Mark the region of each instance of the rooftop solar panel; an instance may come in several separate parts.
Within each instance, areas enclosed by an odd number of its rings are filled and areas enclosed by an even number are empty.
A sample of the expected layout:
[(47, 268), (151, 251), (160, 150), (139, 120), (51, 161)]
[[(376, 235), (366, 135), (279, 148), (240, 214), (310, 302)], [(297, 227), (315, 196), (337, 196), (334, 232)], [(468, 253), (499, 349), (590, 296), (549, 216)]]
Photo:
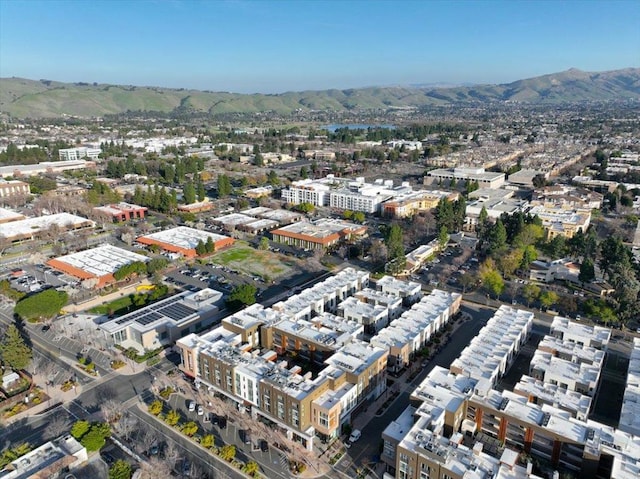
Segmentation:
[(196, 312), (195, 310), (184, 305), (178, 303), (176, 304), (170, 304), (156, 310), (161, 314), (170, 318), (174, 321), (178, 321)]
[(136, 322), (143, 325), (147, 325), (163, 317), (162, 316), (162, 315), (152, 311), (151, 311), (146, 314), (140, 316), (139, 318), (135, 319)]

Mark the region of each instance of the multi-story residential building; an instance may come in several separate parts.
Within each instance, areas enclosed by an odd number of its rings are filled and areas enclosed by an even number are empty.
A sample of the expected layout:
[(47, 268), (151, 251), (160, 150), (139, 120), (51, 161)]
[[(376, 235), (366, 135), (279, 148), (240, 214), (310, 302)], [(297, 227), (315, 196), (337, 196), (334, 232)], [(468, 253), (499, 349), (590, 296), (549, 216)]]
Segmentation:
[(611, 330), (600, 326), (592, 326), (570, 321), (569, 319), (559, 316), (555, 316), (552, 322), (550, 330), (550, 335), (554, 337), (568, 342), (575, 343), (601, 350), (606, 351), (611, 337)]
[(341, 184), (332, 175), (328, 175), (325, 179), (321, 180), (306, 179), (292, 182), (288, 188), (282, 190), (281, 195), (282, 199), (288, 203), (296, 205), (303, 203), (308, 203), (317, 206), (328, 206), (329, 202), (329, 192), (334, 184)]
[(486, 172), (484, 168), (478, 168), (456, 167), (457, 168), (435, 169), (428, 172), (425, 178), (425, 184), (429, 181), (449, 181), (454, 180), (467, 182), (478, 183), (479, 187), (485, 187), (494, 189), (499, 188), (505, 183), (505, 174), (500, 172)]
[(77, 147), (78, 148), (62, 149), (59, 150), (59, 157), (60, 161), (67, 161), (82, 160), (86, 158), (93, 160), (97, 160), (102, 152), (101, 148)]
[(593, 396), (600, 377), (600, 368), (589, 364), (583, 363), (578, 364), (552, 355), (553, 354), (537, 350), (531, 361), (529, 374), (535, 379), (558, 386), (563, 389), (577, 392), (586, 395)]
[(619, 423), (619, 429), (628, 433), (640, 436), (640, 338), (634, 338), (633, 343), (633, 348), (630, 356), (625, 390)]
[(338, 315), (350, 321), (353, 321), (364, 326), (364, 332), (367, 334), (375, 334), (383, 328), (387, 326), (390, 318), (390, 312), (385, 306), (363, 302), (354, 297), (350, 297), (341, 302), (338, 306)]
[(402, 298), (405, 305), (409, 306), (419, 301), (422, 296), (421, 285), (418, 283), (410, 281), (405, 281), (397, 279), (391, 276), (384, 276), (376, 281), (376, 289), (381, 292), (394, 295)]
[(487, 389), (494, 386), (499, 378), (505, 373), (528, 338), (532, 329), (534, 316), (532, 312), (517, 309), (503, 305), (496, 312), (479, 333), (462, 352), (458, 358), (452, 363), (450, 368), (452, 373), (466, 375), (480, 381), (483, 387)]
[(452, 317), (458, 312), (462, 298), (460, 294), (434, 289), (430, 294), (422, 298), (420, 302), (414, 304), (410, 310), (405, 312), (398, 318), (392, 321), (388, 327), (383, 329), (370, 340), (371, 344), (389, 350), (388, 366), (390, 371), (395, 373), (406, 367), (414, 355), (429, 342), (433, 335), (449, 322)]
[(4, 199), (15, 197), (25, 197), (31, 194), (29, 183), (16, 180), (6, 180), (0, 179), (0, 201)]
[(585, 233), (591, 221), (591, 210), (581, 209), (570, 209), (550, 208), (540, 205), (529, 208), (528, 213), (533, 216), (537, 215), (541, 220), (549, 239), (559, 235), (567, 238), (571, 238), (579, 231)]
[(452, 192), (433, 190), (434, 191), (421, 190), (419, 191), (413, 191), (398, 195), (382, 204), (382, 212), (385, 217), (396, 218), (404, 218), (416, 215), (418, 213), (430, 210), (436, 207), (441, 199), (446, 199), (453, 202), (459, 198), (459, 192)]
[(400, 316), (402, 312), (402, 306), (403, 300), (398, 296), (380, 291), (375, 290), (368, 288), (366, 288), (354, 294), (354, 297), (363, 302), (370, 304), (383, 306), (388, 310), (390, 319), (393, 320)]
[[(483, 443), (495, 455), (504, 447), (505, 451), (500, 458), (501, 463), (515, 465), (517, 454), (511, 451), (505, 456), (507, 450), (518, 451), (545, 461), (553, 468), (569, 471), (586, 479), (599, 478), (633, 479), (640, 476), (640, 438), (629, 433), (588, 419), (590, 398), (525, 376), (512, 392), (494, 390), (482, 374), (475, 374), (471, 371), (454, 371), (453, 364), (451, 370), (435, 367), (411, 395), (411, 407), (383, 432), (384, 445), (382, 459), (396, 478), (454, 477), (499, 477), (495, 472), (476, 474), (478, 467), (468, 462), (459, 466), (453, 475), (442, 467), (451, 458), (451, 450), (475, 443), (472, 450), (483, 450)], [(561, 332), (568, 338), (559, 348), (552, 338), (547, 338), (545, 347), (556, 347), (568, 353), (572, 348), (571, 340), (584, 343), (587, 331), (579, 328), (580, 324), (567, 324), (564, 318), (556, 318), (556, 332)], [(600, 356), (587, 347), (584, 351), (579, 349), (571, 356), (585, 366), (592, 360), (597, 363)], [(591, 329), (591, 334), (599, 345), (607, 344), (607, 336), (603, 331)], [(477, 337), (488, 338), (486, 332), (495, 330), (495, 325), (487, 324)], [(514, 477), (531, 477), (531, 469), (527, 469)], [(455, 363), (470, 359), (466, 349)], [(437, 464), (429, 463), (428, 459), (435, 459)], [(448, 443), (454, 443), (451, 449), (446, 447)]]

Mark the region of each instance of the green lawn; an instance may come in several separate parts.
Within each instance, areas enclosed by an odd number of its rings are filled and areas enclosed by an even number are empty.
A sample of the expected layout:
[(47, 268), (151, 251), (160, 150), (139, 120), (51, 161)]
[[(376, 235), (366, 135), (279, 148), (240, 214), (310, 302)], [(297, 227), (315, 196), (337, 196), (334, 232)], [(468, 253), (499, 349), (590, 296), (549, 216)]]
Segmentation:
[(109, 303), (94, 307), (89, 310), (90, 313), (105, 315), (111, 312), (116, 315), (120, 315), (126, 313), (128, 309), (132, 304), (132, 301), (129, 295), (117, 299)]
[(240, 271), (252, 276), (266, 277), (273, 279), (289, 274), (295, 265), (295, 261), (282, 255), (267, 251), (254, 249), (243, 242), (237, 242), (234, 246), (212, 255), (209, 260), (213, 263)]

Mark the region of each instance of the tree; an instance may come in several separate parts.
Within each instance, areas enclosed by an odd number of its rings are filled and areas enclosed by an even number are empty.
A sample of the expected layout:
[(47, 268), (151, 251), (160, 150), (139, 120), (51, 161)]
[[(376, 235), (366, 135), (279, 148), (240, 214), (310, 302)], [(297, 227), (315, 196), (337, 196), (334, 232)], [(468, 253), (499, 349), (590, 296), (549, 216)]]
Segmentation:
[(524, 247), (522, 251), (521, 259), (520, 268), (525, 271), (529, 269), (532, 262), (538, 258), (538, 253), (534, 245), (529, 245)]
[(52, 289), (48, 289), (24, 298), (15, 305), (15, 312), (22, 320), (45, 319), (50, 318), (57, 315), (65, 304), (67, 303), (68, 297), (67, 293)]
[(215, 250), (215, 244), (211, 236), (208, 236), (205, 245), (205, 252), (209, 254), (214, 252)]
[(234, 445), (229, 444), (220, 448), (219, 453), (220, 458), (228, 462), (232, 461), (235, 457), (236, 453), (236, 449)]
[(489, 242), (488, 249), (489, 253), (492, 257), (496, 258), (503, 254), (507, 246), (507, 232), (505, 226), (500, 218), (499, 218), (493, 226), (490, 231), (489, 236)]
[(264, 158), (262, 154), (258, 152), (259, 153), (256, 153), (254, 157), (253, 164), (258, 167), (260, 167), (264, 166)]
[(236, 286), (231, 292), (226, 300), (227, 304), (230, 309), (240, 309), (241, 307), (250, 305), (256, 303), (256, 296), (257, 290), (255, 286), (251, 284), (241, 284), (243, 285)]
[(531, 303), (539, 298), (541, 290), (537, 285), (531, 284), (527, 284), (523, 287), (522, 294), (527, 302), (527, 304), (529, 307)]
[(215, 444), (215, 438), (212, 434), (208, 434), (204, 436), (203, 436), (200, 442), (200, 445), (208, 449), (212, 448)]
[(307, 179), (309, 175), (308, 172), (308, 170), (306, 166), (302, 166), (300, 170), (300, 175), (301, 179)]
[(593, 261), (589, 258), (587, 258), (581, 263), (578, 278), (581, 283), (589, 283), (595, 279), (595, 271)]
[(12, 369), (17, 370), (25, 369), (29, 364), (32, 358), (32, 351), (26, 343), (17, 327), (12, 323), (7, 329), (6, 333), (0, 345), (0, 358), (5, 365)]
[(344, 210), (343, 213), (343, 218), (346, 220), (351, 220), (353, 217), (354, 212), (350, 210)]
[(504, 290), (505, 285), (501, 275), (496, 269), (488, 269), (480, 273), (480, 279), (485, 289), (489, 294), (493, 294), (497, 299)]
[(90, 430), (91, 426), (89, 422), (85, 420), (79, 420), (75, 422), (70, 431), (70, 434), (77, 440), (79, 440)]
[(445, 226), (441, 226), (438, 236), (438, 243), (441, 250), (445, 249), (448, 243), (449, 239), (449, 235), (446, 227)]
[(545, 186), (546, 184), (546, 179), (544, 175), (542, 174), (538, 174), (533, 177), (532, 181), (534, 188), (541, 188)]
[(558, 302), (558, 294), (553, 291), (546, 290), (540, 294), (539, 298), (541, 305), (544, 309), (547, 309)]
[(197, 433), (198, 429), (198, 425), (195, 421), (191, 421), (189, 422), (188, 422), (182, 426), (182, 433), (190, 437)]
[(187, 182), (183, 189), (183, 194), (184, 200), (186, 204), (191, 204), (195, 202), (196, 200), (196, 190), (192, 182)]
[(169, 425), (171, 426), (175, 426), (180, 421), (181, 417), (180, 413), (176, 410), (172, 410), (167, 413), (167, 414), (165, 418), (165, 422)]
[(206, 196), (206, 190), (202, 181), (198, 176), (198, 180), (196, 186), (196, 190), (197, 200), (201, 202), (205, 200)]
[(132, 475), (132, 470), (131, 465), (127, 462), (123, 460), (119, 459), (113, 464), (109, 470), (109, 479), (130, 479)]
[(163, 403), (159, 400), (154, 400), (148, 407), (148, 412), (154, 415), (154, 416), (158, 416), (162, 411), (163, 407)]
[(263, 236), (260, 240), (259, 247), (259, 249), (265, 251), (269, 249), (269, 241), (267, 237)]
[(55, 414), (53, 418), (49, 420), (46, 428), (45, 433), (48, 438), (56, 438), (69, 431), (69, 421), (66, 415), (60, 414)]
[(502, 274), (506, 277), (511, 277), (520, 266), (523, 260), (523, 251), (520, 249), (513, 249), (497, 259), (497, 263), (500, 270)]
[(277, 174), (274, 170), (271, 170), (268, 174), (268, 183), (273, 186), (277, 186), (280, 184), (280, 180)]
[(385, 238), (385, 242), (387, 247), (387, 254), (389, 261), (405, 256), (404, 255), (403, 235), (402, 228), (397, 224), (393, 224), (388, 230)]
[(101, 449), (106, 443), (106, 437), (100, 430), (92, 428), (81, 438), (80, 443), (90, 452), (97, 451)]
[(202, 242), (202, 240), (199, 240), (195, 248), (196, 253), (198, 256), (202, 256), (206, 254), (207, 253), (207, 249), (205, 243)]
[(243, 472), (248, 475), (250, 476), (254, 476), (259, 473), (259, 466), (257, 462), (252, 460), (248, 462), (247, 462), (245, 466), (243, 468)]
[(228, 176), (224, 174), (218, 175), (217, 183), (218, 197), (223, 198), (231, 194), (232, 188), (230, 180)]
[(371, 256), (373, 263), (381, 263), (386, 262), (388, 256), (386, 244), (376, 238), (375, 240), (373, 240), (369, 249), (369, 253)]
[(364, 212), (358, 211), (356, 213), (355, 211), (352, 218), (354, 222), (359, 223), (364, 223), (365, 219), (366, 219), (365, 214)]

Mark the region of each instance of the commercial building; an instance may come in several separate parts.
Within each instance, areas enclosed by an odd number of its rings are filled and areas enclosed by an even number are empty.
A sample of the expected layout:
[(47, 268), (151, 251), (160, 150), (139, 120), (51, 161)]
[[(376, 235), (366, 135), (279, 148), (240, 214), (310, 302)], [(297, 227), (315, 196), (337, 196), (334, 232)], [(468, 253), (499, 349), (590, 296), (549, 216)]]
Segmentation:
[(418, 246), (417, 248), (406, 254), (405, 270), (401, 273), (404, 275), (408, 275), (418, 270), (428, 259), (432, 257), (442, 249), (439, 241), (437, 238), (427, 244)]
[(195, 214), (198, 213), (209, 211), (213, 209), (213, 203), (205, 199), (204, 201), (187, 204), (178, 205), (178, 211), (182, 212), (191, 213)]
[(187, 227), (180, 226), (171, 229), (143, 236), (137, 238), (137, 242), (146, 245), (156, 245), (169, 252), (182, 254), (184, 257), (193, 258), (197, 256), (196, 252), (196, 248), (199, 242), (206, 243), (210, 237), (214, 244), (215, 252), (234, 243), (234, 239), (229, 237), (205, 231)]
[(30, 176), (41, 174), (56, 174), (67, 171), (90, 168), (95, 169), (96, 165), (94, 161), (76, 160), (72, 160), (68, 161), (41, 162), (37, 164), (27, 165), (13, 165), (0, 167), (0, 177), (5, 178), (11, 176), (11, 177)]
[(190, 333), (204, 329), (212, 325), (219, 307), (222, 301), (222, 293), (211, 289), (204, 289), (196, 292), (183, 292), (166, 298), (138, 310), (100, 324), (99, 328), (109, 341), (124, 348), (134, 348), (141, 353), (175, 343), (180, 338)]
[(114, 222), (122, 222), (134, 219), (144, 219), (146, 213), (149, 208), (123, 202), (119, 202), (121, 203), (92, 208), (94, 211), (103, 213), (112, 217)]
[(16, 180), (6, 180), (0, 179), (0, 201), (4, 199), (15, 197), (23, 197), (31, 194), (30, 187), (28, 183)]
[(150, 258), (124, 249), (109, 245), (104, 245), (98, 247), (52, 259), (47, 262), (48, 265), (58, 270), (82, 280), (95, 280), (93, 286), (99, 288), (103, 287), (107, 284), (115, 281), (113, 274), (123, 266), (135, 262), (148, 262)]
[(534, 177), (541, 176), (545, 180), (547, 180), (549, 176), (549, 172), (544, 172), (532, 169), (523, 169), (508, 175), (507, 181), (509, 185), (521, 187), (532, 188), (534, 185)]
[(95, 228), (95, 222), (79, 216), (67, 213), (58, 213), (56, 214), (48, 215), (9, 222), (0, 225), (0, 236), (4, 237), (13, 242), (18, 242), (32, 240), (54, 230), (56, 231), (56, 235), (66, 232), (92, 228)]
[(484, 168), (478, 168), (456, 167), (457, 168), (436, 169), (429, 171), (425, 180), (425, 184), (429, 181), (452, 181), (452, 180), (476, 183), (477, 182), (480, 188), (484, 187), (493, 189), (500, 188), (505, 182), (505, 174), (500, 172), (486, 172)]
[(86, 448), (70, 435), (65, 435), (46, 443), (8, 463), (0, 472), (0, 479), (33, 479), (61, 477), (63, 473), (72, 471), (87, 461), (88, 457)]
[(244, 191), (244, 196), (251, 199), (257, 199), (263, 197), (268, 197), (272, 195), (273, 191), (273, 186), (266, 186), (264, 187), (259, 187), (248, 189)]
[(25, 216), (21, 214), (5, 208), (0, 208), (0, 224), (15, 221), (22, 220), (26, 218)]
[(97, 160), (102, 152), (100, 148), (78, 147), (77, 148), (63, 149), (59, 149), (59, 157), (60, 161), (68, 161), (81, 160), (87, 158), (91, 160)]
[(325, 249), (334, 246), (343, 241), (346, 241), (365, 234), (367, 230), (366, 226), (360, 225), (337, 219), (320, 219), (313, 222), (308, 222), (304, 221), (296, 223), (277, 229), (271, 231), (273, 241), (295, 246), (306, 249)]
[(487, 217), (493, 221), (497, 220), (502, 214), (507, 214), (511, 215), (517, 212), (524, 211), (528, 204), (525, 200), (510, 198), (490, 196), (492, 197), (482, 197), (474, 201), (469, 202), (466, 206), (466, 213), (464, 229), (468, 231), (474, 230), (478, 222), (478, 219), (483, 208), (487, 211)]

